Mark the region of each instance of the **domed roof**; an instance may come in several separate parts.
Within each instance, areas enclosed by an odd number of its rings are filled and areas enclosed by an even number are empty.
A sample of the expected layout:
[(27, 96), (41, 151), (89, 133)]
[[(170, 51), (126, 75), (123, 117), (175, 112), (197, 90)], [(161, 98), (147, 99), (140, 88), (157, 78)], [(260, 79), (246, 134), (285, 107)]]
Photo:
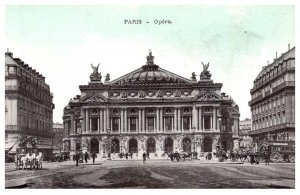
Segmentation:
[(189, 80), (185, 78), (179, 76), (175, 74), (165, 70), (159, 67), (158, 65), (154, 64), (154, 60), (153, 62), (154, 56), (152, 56), (152, 53), (150, 49), (148, 57), (147, 55), (147, 61), (146, 65), (144, 65), (139, 69), (128, 74), (127, 74), (120, 78), (115, 80), (116, 81), (111, 83), (113, 83), (117, 82), (118, 83), (143, 83), (148, 81), (152, 82), (156, 81), (163, 82), (178, 82), (176, 81), (183, 83), (189, 82)]

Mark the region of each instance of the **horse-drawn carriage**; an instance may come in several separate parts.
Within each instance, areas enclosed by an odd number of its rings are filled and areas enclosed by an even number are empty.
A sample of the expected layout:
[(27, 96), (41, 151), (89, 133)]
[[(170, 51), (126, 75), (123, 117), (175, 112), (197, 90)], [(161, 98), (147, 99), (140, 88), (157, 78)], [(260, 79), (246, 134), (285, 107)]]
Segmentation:
[(33, 137), (29, 136), (27, 137), (22, 137), (20, 140), (19, 147), (15, 156), (15, 162), (16, 168), (17, 170), (22, 169), (29, 169), (27, 168), (34, 169), (40, 169), (42, 168), (42, 164), (43, 158), (42, 152), (38, 152), (38, 148), (36, 146), (36, 141)]
[(270, 162), (295, 162), (295, 142), (293, 141), (268, 141), (270, 142), (263, 143), (260, 148), (260, 153), (265, 154), (263, 155), (268, 155)]

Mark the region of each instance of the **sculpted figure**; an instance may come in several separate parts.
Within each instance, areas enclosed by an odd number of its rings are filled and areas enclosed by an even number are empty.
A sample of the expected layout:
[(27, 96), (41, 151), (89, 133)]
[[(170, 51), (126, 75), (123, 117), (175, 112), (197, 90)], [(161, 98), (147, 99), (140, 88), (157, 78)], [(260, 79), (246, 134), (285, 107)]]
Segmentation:
[(203, 70), (200, 75), (200, 80), (206, 79), (210, 79), (211, 77), (210, 71), (208, 71), (209, 63), (209, 62), (206, 64), (205, 64), (202, 62), (201, 62), (203, 66)]
[(208, 71), (209, 63), (209, 62), (205, 65), (202, 61), (201, 62), (203, 66), (203, 72), (207, 72)]
[(100, 64), (100, 62), (97, 66), (93, 66), (93, 64), (91, 64), (92, 70), (93, 68), (93, 73), (91, 74), (96, 75), (98, 74), (98, 68)]

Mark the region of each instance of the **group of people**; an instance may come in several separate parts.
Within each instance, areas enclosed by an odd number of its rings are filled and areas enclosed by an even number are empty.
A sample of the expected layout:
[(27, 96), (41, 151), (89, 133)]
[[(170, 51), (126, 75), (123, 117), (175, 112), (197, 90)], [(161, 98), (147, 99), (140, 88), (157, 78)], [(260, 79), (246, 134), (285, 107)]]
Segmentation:
[[(88, 163), (89, 156), (88, 152), (85, 152), (83, 155), (83, 152), (79, 151), (77, 151), (74, 156), (74, 160), (76, 161), (76, 166), (78, 166), (80, 160), (82, 159), (82, 162), (84, 158), (86, 164), (87, 163)], [(94, 150), (91, 154), (91, 156), (93, 160), (93, 165), (95, 162), (96, 157), (97, 159), (97, 155), (95, 151)]]

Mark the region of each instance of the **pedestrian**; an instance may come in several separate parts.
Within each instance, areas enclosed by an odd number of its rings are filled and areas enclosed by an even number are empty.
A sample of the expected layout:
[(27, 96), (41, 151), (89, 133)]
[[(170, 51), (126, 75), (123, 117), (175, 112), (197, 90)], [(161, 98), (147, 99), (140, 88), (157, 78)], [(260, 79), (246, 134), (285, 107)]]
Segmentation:
[(78, 166), (79, 162), (79, 154), (80, 153), (76, 152), (74, 157), (76, 162), (76, 166)]
[(172, 151), (170, 154), (170, 158), (172, 162), (174, 159), (174, 155)]
[(84, 155), (85, 161), (87, 164), (88, 157), (88, 153), (86, 151)]
[(97, 158), (96, 152), (94, 150), (92, 153), (93, 165), (95, 162), (95, 158)]
[(127, 151), (125, 155), (126, 159), (128, 159), (128, 153)]
[(147, 155), (144, 151), (143, 156), (143, 164), (145, 164), (147, 156)]

